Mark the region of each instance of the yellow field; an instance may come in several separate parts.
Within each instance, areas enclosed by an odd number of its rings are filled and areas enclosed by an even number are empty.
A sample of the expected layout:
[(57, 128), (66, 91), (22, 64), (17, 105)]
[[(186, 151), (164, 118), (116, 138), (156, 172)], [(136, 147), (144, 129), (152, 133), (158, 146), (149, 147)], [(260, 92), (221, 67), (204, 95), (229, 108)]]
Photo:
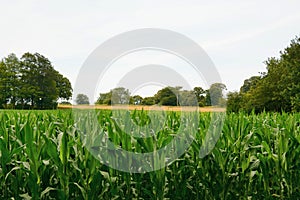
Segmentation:
[(159, 106), (155, 105), (151, 106), (137, 105), (116, 105), (112, 106), (108, 105), (65, 105), (59, 105), (58, 108), (61, 109), (70, 109), (74, 108), (81, 109), (101, 109), (105, 110), (114, 109), (136, 110), (143, 110), (141, 109), (148, 110), (155, 110), (174, 111), (194, 111), (198, 110), (201, 112), (225, 112), (226, 110), (226, 108), (214, 107), (201, 107), (181, 106), (183, 107), (177, 106)]

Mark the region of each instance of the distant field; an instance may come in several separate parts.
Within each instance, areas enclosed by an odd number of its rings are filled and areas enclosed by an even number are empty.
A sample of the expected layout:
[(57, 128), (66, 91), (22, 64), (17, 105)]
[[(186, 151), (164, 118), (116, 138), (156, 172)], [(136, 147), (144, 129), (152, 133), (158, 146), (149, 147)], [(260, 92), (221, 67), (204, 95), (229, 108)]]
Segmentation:
[(127, 105), (124, 106), (120, 105), (116, 106), (102, 105), (74, 105), (76, 106), (68, 105), (59, 105), (58, 108), (61, 109), (70, 109), (74, 108), (83, 109), (92, 109), (109, 110), (113, 108), (114, 109), (120, 109), (139, 110), (143, 110), (141, 109), (148, 110), (156, 110), (175, 111), (196, 111), (198, 108), (200, 112), (225, 112), (226, 110), (226, 108), (213, 107), (201, 107), (181, 106), (183, 107), (177, 106), (153, 106), (135, 105), (131, 105), (127, 106)]

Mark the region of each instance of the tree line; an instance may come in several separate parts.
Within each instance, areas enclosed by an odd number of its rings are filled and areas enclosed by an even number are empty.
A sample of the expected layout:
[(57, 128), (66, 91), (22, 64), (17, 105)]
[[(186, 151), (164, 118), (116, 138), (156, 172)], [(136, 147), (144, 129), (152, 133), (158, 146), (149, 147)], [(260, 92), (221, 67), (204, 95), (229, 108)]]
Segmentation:
[[(239, 91), (229, 92), (225, 99), (223, 93), (227, 86), (221, 83), (215, 83), (211, 85), (209, 89), (205, 90), (201, 87), (196, 87), (191, 90), (184, 90), (181, 86), (173, 87), (169, 86), (161, 89), (155, 95), (144, 98), (138, 95), (131, 95), (128, 89), (120, 87), (113, 89), (106, 93), (100, 93), (98, 98), (95, 104), (105, 104), (109, 105), (114, 104), (157, 105), (178, 106), (223, 106), (227, 105), (227, 112), (235, 112), (244, 111), (249, 112), (253, 111), (258, 112), (266, 111), (283, 112), (300, 111), (300, 38), (296, 37), (280, 54), (280, 58), (271, 57), (265, 62), (266, 68), (266, 72), (262, 72), (257, 76), (253, 76), (245, 80)], [(56, 70), (48, 59), (39, 53), (25, 53), (19, 59), (15, 54), (11, 54), (3, 58), (0, 62), (0, 108), (27, 109), (56, 109), (58, 98), (67, 101), (72, 97), (72, 89), (70, 81)], [(76, 99), (77, 104), (90, 104), (87, 96), (83, 94), (79, 94)]]
[(270, 57), (265, 63), (267, 72), (261, 72), (259, 76), (254, 76), (245, 80), (243, 85), (238, 92), (229, 92), (227, 102), (227, 111), (232, 112), (244, 111), (249, 112), (253, 110), (256, 112), (268, 111), (277, 112), (300, 112), (300, 38), (297, 37), (291, 41), (290, 45), (280, 52), (280, 58)]
[(57, 106), (57, 101), (59, 98), (69, 100), (72, 95), (72, 88), (69, 80), (53, 68), (51, 62), (44, 56), (38, 53), (33, 54), (29, 53), (24, 53), (20, 59), (14, 54), (11, 54), (4, 58), (0, 62), (0, 108), (25, 109), (55, 109)]
[[(210, 105), (219, 106), (225, 106), (226, 102), (224, 97), (223, 92), (226, 88), (225, 84), (219, 83), (213, 83), (208, 90), (205, 90), (201, 87), (194, 87), (193, 90), (185, 90), (180, 86), (173, 87), (169, 86), (165, 87), (160, 90), (153, 96), (146, 97), (144, 98), (139, 95), (131, 95), (129, 90), (123, 87), (118, 87), (113, 89), (106, 93), (100, 93), (100, 94), (95, 104), (104, 104), (108, 105), (117, 104), (122, 104), (145, 105), (153, 105), (178, 106), (212, 106)], [(83, 94), (78, 94), (76, 100), (76, 104), (88, 104), (89, 102), (88, 97)]]

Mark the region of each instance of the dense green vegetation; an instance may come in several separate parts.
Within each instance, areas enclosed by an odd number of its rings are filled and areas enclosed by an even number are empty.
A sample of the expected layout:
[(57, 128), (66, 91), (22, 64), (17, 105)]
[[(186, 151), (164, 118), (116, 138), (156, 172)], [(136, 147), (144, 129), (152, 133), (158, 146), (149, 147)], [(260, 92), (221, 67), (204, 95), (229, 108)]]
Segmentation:
[(266, 64), (267, 72), (263, 73), (259, 76), (254, 76), (244, 81), (244, 85), (241, 87), (239, 92), (232, 92), (228, 94), (228, 111), (232, 111), (236, 112), (242, 110), (249, 112), (253, 109), (257, 112), (268, 111), (274, 111), (279, 112), (283, 111), (287, 112), (296, 111), (300, 112), (300, 38), (298, 37), (291, 41), (291, 44), (281, 52), (280, 58), (270, 58), (265, 62)]
[(225, 84), (219, 83), (213, 83), (209, 89), (205, 90), (201, 87), (196, 87), (192, 90), (185, 90), (180, 86), (173, 87), (169, 86), (161, 89), (153, 96), (143, 98), (139, 95), (129, 96), (131, 95), (129, 90), (125, 88), (121, 87), (115, 88), (106, 93), (100, 93), (99, 97), (96, 102), (96, 104), (105, 104), (109, 105), (114, 104), (123, 104), (146, 105), (154, 105), (179, 106), (225, 106), (226, 102), (224, 98), (223, 93), (226, 88)]
[(72, 96), (72, 88), (69, 80), (54, 69), (50, 61), (42, 55), (37, 53), (33, 54), (29, 53), (25, 53), (19, 60), (15, 54), (11, 54), (0, 61), (0, 108), (34, 109), (54, 109), (57, 105), (57, 101), (59, 98), (67, 100)]
[[(212, 152), (204, 158), (199, 158), (199, 149), (210, 123), (211, 113), (200, 113), (199, 128), (194, 141), (186, 153), (174, 161), (170, 166), (153, 172), (138, 174), (132, 174), (118, 171), (103, 165), (91, 155), (89, 151), (84, 147), (84, 140), (80, 137), (81, 132), (74, 126), (75, 122), (71, 111), (65, 110), (63, 111), (0, 111), (0, 187), (0, 199), (24, 199), (32, 197), (34, 199), (159, 199), (167, 198), (172, 199), (297, 199), (300, 195), (300, 123), (300, 114), (275, 113), (247, 114), (241, 113), (227, 115), (221, 136)], [(166, 138), (173, 137), (180, 123), (180, 113), (169, 112), (160, 131), (150, 138), (151, 142), (136, 142), (132, 135), (124, 135), (123, 131), (117, 127), (111, 111), (97, 111), (99, 123), (103, 125), (112, 142), (118, 145), (127, 137), (132, 137), (126, 148), (130, 148), (134, 151), (151, 149), (149, 145), (159, 147)], [(130, 115), (131, 120), (145, 121), (145, 111), (132, 111)]]
[(77, 95), (75, 100), (76, 104), (81, 105), (89, 105), (90, 104), (88, 96), (84, 94), (79, 94)]

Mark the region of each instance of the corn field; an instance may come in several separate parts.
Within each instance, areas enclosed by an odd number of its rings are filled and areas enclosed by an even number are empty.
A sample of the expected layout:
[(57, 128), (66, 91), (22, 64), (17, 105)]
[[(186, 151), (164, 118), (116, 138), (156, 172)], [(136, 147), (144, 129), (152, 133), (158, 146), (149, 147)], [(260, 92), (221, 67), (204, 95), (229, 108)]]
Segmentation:
[[(85, 146), (81, 131), (77, 127), (72, 111), (67, 110), (59, 111), (0, 111), (0, 199), (296, 199), (300, 198), (300, 114), (275, 113), (247, 114), (243, 113), (227, 114), (223, 127), (221, 136), (212, 151), (205, 158), (200, 158), (199, 151), (211, 120), (211, 113), (200, 113), (198, 123), (198, 130), (193, 141), (186, 152), (169, 165), (156, 171), (144, 173), (127, 173), (109, 167), (101, 163)], [(133, 140), (134, 136), (124, 135), (116, 124), (117, 119), (112, 116), (112, 111), (106, 110), (97, 111), (98, 123), (104, 126), (104, 131), (108, 133), (111, 141), (129, 151), (148, 152), (161, 148), (173, 138), (180, 126), (180, 118), (181, 112), (166, 112), (166, 119), (159, 132), (148, 138)], [(129, 117), (139, 123), (147, 123), (147, 111), (131, 111)]]

